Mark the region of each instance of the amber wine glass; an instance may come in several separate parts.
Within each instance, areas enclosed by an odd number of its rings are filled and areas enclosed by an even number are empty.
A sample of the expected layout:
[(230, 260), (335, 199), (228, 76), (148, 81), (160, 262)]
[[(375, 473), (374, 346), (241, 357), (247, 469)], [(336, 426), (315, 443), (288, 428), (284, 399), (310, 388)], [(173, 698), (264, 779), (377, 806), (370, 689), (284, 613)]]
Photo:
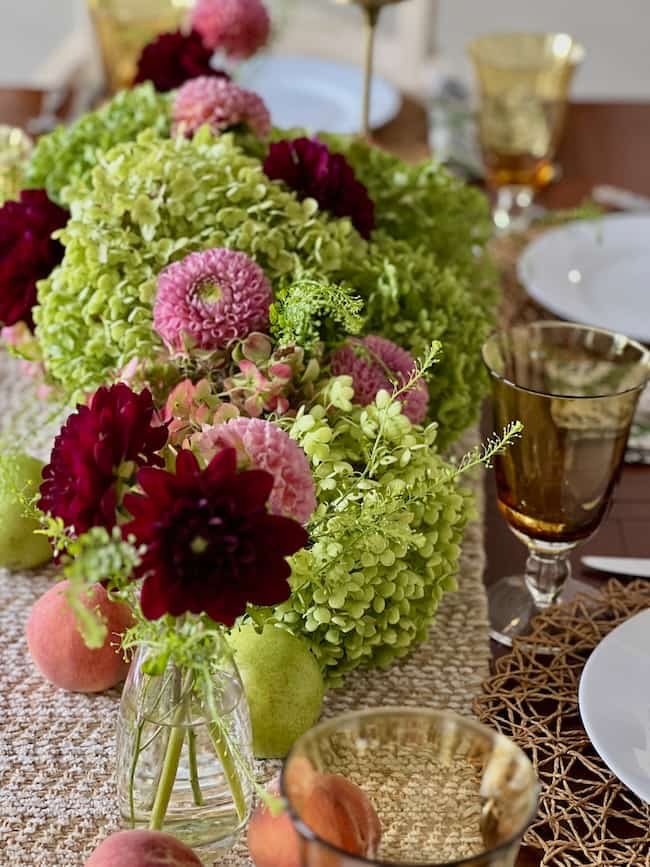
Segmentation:
[(374, 62), (374, 52), (376, 32), (380, 14), (384, 6), (404, 2), (404, 0), (333, 0), (340, 5), (356, 5), (360, 7), (364, 16), (365, 43), (364, 66), (364, 81), (361, 126), (361, 135), (367, 139), (370, 135), (370, 125), (369, 121), (370, 111), (372, 81)]
[(178, 30), (185, 22), (193, 0), (88, 0), (88, 7), (102, 57), (107, 83), (111, 92), (128, 87), (133, 83), (140, 54), (145, 45), (160, 33)]
[(526, 633), (530, 618), (557, 600), (570, 574), (569, 552), (595, 532), (604, 517), (624, 459), (626, 445), (637, 402), (650, 374), (650, 353), (639, 344), (618, 333), (572, 323), (538, 322), (493, 334), (482, 347), (483, 359), (490, 375), (495, 430), (517, 419), (524, 423), (523, 437), (495, 460), (498, 507), (513, 533), (529, 547), (524, 576), (502, 578), (489, 592), (491, 637), (510, 645), (514, 636)]
[[(299, 839), (302, 867), (368, 867), (415, 864), (444, 867), (513, 867), (523, 833), (535, 815), (539, 788), (531, 762), (516, 744), (485, 726), (451, 712), (424, 708), (388, 707), (353, 712), (322, 722), (302, 736), (294, 745), (284, 765), (281, 786)], [(317, 810), (306, 804), (318, 773), (341, 775), (362, 789), (379, 818), (380, 833), (365, 831), (366, 857), (354, 856), (325, 840), (325, 828), (321, 837), (302, 820)], [(322, 810), (321, 821), (326, 818), (327, 810)]]
[(548, 184), (555, 173), (552, 162), (564, 127), (569, 89), (576, 68), (584, 56), (584, 49), (567, 33), (501, 33), (479, 37), (468, 44), (468, 51), (474, 65), (479, 87), (479, 136), (488, 185), (496, 196), (493, 217), (497, 230), (508, 231), (523, 229), (527, 226), (535, 193)]

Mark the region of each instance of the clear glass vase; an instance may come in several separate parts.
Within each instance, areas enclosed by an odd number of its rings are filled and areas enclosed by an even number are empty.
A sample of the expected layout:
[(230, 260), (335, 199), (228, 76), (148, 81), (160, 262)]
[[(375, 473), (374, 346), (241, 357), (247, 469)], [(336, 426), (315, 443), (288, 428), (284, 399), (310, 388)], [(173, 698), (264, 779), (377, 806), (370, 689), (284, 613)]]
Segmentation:
[(141, 647), (136, 653), (123, 691), (119, 714), (117, 745), (117, 767), (119, 808), (124, 825), (129, 828), (149, 828), (173, 834), (201, 854), (232, 845), (247, 822), (250, 812), (253, 790), (251, 725), (243, 685), (232, 657), (223, 646), (215, 649), (214, 663), (207, 679), (169, 661), (161, 675), (146, 674), (147, 650)]

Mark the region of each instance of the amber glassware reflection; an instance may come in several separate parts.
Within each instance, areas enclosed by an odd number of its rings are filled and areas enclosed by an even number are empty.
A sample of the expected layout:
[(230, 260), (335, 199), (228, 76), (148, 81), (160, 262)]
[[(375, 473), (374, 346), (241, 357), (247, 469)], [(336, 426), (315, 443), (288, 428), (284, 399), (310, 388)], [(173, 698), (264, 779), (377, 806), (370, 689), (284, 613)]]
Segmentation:
[(131, 85), (135, 76), (138, 60), (143, 47), (160, 33), (178, 30), (185, 22), (192, 0), (88, 0), (89, 11), (99, 46), (109, 90), (113, 92)]
[[(321, 723), (302, 736), (293, 747), (283, 768), (282, 791), (288, 802), (290, 814), (299, 837), (302, 867), (366, 867), (414, 864), (436, 867), (513, 867), (522, 835), (536, 813), (538, 788), (532, 764), (518, 746), (485, 726), (447, 711), (398, 707), (357, 711)], [(322, 773), (339, 774), (359, 786), (374, 806), (382, 832), (377, 846), (365, 857), (354, 856), (323, 840), (301, 820), (311, 770)]]
[(495, 430), (517, 419), (525, 425), (521, 439), (495, 460), (498, 505), (511, 530), (529, 547), (525, 576), (504, 578), (490, 589), (491, 637), (504, 643), (527, 630), (529, 617), (556, 601), (570, 573), (569, 552), (597, 529), (604, 517), (624, 459), (626, 445), (637, 402), (649, 374), (650, 354), (639, 344), (619, 334), (573, 323), (539, 322), (495, 334), (483, 346), (483, 358), (490, 375)]
[(552, 163), (564, 126), (570, 85), (577, 66), (584, 56), (584, 49), (566, 33), (503, 33), (479, 37), (469, 44), (468, 50), (474, 65), (479, 87), (479, 134), (487, 181), (496, 194), (494, 217), (497, 228), (505, 230), (521, 225), (536, 192), (550, 182), (554, 172)]

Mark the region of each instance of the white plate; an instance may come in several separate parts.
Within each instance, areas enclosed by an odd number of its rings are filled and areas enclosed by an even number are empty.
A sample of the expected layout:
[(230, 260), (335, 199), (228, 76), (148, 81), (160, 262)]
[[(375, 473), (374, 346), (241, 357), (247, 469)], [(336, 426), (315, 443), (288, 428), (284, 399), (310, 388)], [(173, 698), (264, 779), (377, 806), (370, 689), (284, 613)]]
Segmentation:
[[(339, 133), (355, 133), (359, 131), (362, 106), (363, 76), (359, 67), (312, 57), (291, 57), (270, 55), (252, 61), (241, 69), (239, 80), (243, 86), (256, 92), (263, 98), (271, 114), (274, 125), (281, 127), (303, 127), (311, 131), (323, 131)], [(371, 99), (370, 126), (374, 129), (384, 125), (398, 113), (401, 101), (398, 91), (382, 77), (374, 76)]]
[(613, 773), (645, 802), (650, 803), (650, 608), (633, 617), (612, 631), (593, 651), (584, 668), (579, 687), (579, 703), (583, 724), (596, 750)]
[(576, 322), (608, 328), (644, 342), (650, 342), (650, 215), (618, 214), (587, 221), (579, 221), (547, 231), (528, 246), (519, 260), (518, 273), (520, 281), (534, 300), (559, 317)]

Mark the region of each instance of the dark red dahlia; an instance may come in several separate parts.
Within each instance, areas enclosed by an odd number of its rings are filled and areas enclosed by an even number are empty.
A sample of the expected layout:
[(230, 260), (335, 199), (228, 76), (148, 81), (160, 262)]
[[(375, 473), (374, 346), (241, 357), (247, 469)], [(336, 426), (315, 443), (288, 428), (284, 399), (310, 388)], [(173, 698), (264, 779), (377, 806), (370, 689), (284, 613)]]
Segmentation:
[(116, 522), (116, 511), (119, 504), (118, 481), (128, 482), (136, 467), (165, 465), (163, 459), (157, 452), (166, 444), (167, 426), (155, 424), (153, 400), (148, 389), (137, 394), (122, 382), (110, 387), (102, 387), (93, 396), (87, 406), (80, 405), (69, 417), (55, 440), (49, 463), (44, 469), (39, 506), (42, 510), (62, 519), (67, 527), (72, 527), (78, 535), (95, 526), (113, 527)]
[(63, 257), (64, 249), (61, 243), (51, 238), (52, 233), (66, 225), (69, 215), (67, 211), (50, 201), (44, 190), (24, 190), (19, 201), (8, 201), (0, 209), (0, 325), (12, 325), (21, 320), (33, 329), (32, 309), (37, 299), (36, 282), (48, 276)]
[(299, 138), (291, 141), (285, 140), (271, 144), (263, 166), (266, 174), (271, 180), (282, 180), (302, 198), (311, 197), (317, 201), (321, 209), (327, 210), (338, 217), (348, 216), (357, 230), (364, 238), (368, 238), (374, 226), (374, 205), (364, 185), (357, 180), (352, 168), (343, 155), (331, 153), (327, 146), (316, 140)]
[(225, 71), (212, 68), (210, 62), (213, 52), (206, 48), (201, 37), (196, 31), (192, 30), (189, 34), (184, 34), (180, 31), (164, 33), (144, 47), (138, 63), (135, 84), (150, 80), (158, 92), (166, 92), (179, 87), (188, 80), (200, 76), (212, 76), (230, 78)]
[(203, 472), (191, 450), (179, 450), (175, 473), (146, 468), (139, 470), (137, 477), (145, 495), (128, 494), (123, 503), (134, 519), (123, 527), (125, 534), (133, 534), (138, 543), (147, 547), (137, 574), (144, 579), (141, 594), (142, 611), (146, 618), (156, 619), (167, 613), (178, 616), (186, 612), (206, 613), (214, 620), (229, 626), (246, 610), (247, 604), (272, 605), (288, 599), (290, 568), (285, 558), (305, 546), (308, 536), (303, 527), (292, 519), (268, 514), (267, 504), (273, 485), (273, 475), (261, 470), (237, 471), (236, 449), (227, 448), (217, 453)]

